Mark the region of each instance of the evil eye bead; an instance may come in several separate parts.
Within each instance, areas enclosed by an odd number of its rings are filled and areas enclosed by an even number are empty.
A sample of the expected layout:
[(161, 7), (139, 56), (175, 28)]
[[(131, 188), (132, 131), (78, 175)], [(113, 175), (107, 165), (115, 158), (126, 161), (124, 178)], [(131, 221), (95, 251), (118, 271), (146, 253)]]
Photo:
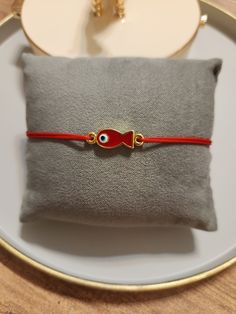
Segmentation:
[(103, 144), (108, 142), (109, 138), (107, 134), (106, 133), (102, 133), (101, 135), (100, 133), (98, 140), (99, 138), (99, 141)]

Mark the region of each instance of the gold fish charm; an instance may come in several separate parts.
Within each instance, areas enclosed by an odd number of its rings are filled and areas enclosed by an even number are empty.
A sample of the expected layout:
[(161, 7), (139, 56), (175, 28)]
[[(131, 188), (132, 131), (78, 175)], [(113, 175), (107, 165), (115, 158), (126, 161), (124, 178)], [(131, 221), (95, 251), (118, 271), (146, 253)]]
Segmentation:
[(110, 149), (123, 145), (127, 147), (132, 149), (136, 146), (141, 146), (143, 143), (142, 138), (143, 138), (142, 134), (136, 134), (135, 131), (131, 130), (124, 133), (121, 133), (115, 129), (107, 128), (108, 129), (103, 129), (98, 132), (97, 134), (92, 132), (88, 134), (92, 138), (86, 141), (91, 144), (96, 144), (103, 148)]

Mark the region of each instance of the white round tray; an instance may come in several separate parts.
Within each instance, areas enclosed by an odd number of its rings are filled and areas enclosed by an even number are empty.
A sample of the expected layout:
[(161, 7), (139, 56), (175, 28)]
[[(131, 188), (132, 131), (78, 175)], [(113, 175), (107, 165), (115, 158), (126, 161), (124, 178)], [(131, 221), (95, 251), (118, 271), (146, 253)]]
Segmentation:
[(114, 0), (104, 1), (104, 6), (103, 15), (99, 18), (94, 16), (91, 11), (91, 6), (92, 0), (70, 0), (69, 4), (67, 0), (24, 0), (24, 2), (21, 13), (22, 26), (25, 33), (30, 40), (36, 53), (54, 55), (66, 56), (70, 57), (83, 56), (89, 54), (93, 56), (114, 56), (121, 55), (132, 56), (136, 54), (143, 55), (147, 54), (153, 57), (168, 57), (180, 51), (190, 43), (196, 34), (201, 23), (200, 7), (198, 0), (180, 0), (176, 1), (170, 0), (131, 0), (125, 1), (125, 17), (120, 19), (114, 15), (113, 10)]
[(236, 129), (235, 83), (236, 63), (235, 29), (236, 25), (235, 18), (214, 7), (204, 4), (203, 12), (208, 14), (214, 26), (208, 25), (200, 30), (188, 54), (188, 58), (205, 58), (218, 57), (223, 58), (223, 68), (219, 78), (216, 94), (216, 114), (212, 149), (213, 157), (211, 169), (212, 183), (219, 227), (217, 232), (207, 232), (185, 228), (150, 228), (120, 229), (93, 227), (55, 222), (44, 222), (24, 225), (19, 222), (19, 214), (25, 181), (25, 165), (24, 161), (25, 143), (25, 102), (22, 85), (22, 72), (20, 58), (21, 53), (29, 49), (28, 43), (21, 29), (19, 21), (10, 21), (0, 29), (0, 90), (1, 100), (0, 133), (1, 150), (0, 165), (0, 243), (7, 249), (33, 266), (65, 280), (96, 287), (120, 290), (149, 290), (173, 287), (205, 278), (227, 267), (235, 262), (236, 248), (236, 230), (235, 226), (236, 216), (235, 206), (236, 202), (235, 184), (236, 170), (236, 143), (235, 139)]

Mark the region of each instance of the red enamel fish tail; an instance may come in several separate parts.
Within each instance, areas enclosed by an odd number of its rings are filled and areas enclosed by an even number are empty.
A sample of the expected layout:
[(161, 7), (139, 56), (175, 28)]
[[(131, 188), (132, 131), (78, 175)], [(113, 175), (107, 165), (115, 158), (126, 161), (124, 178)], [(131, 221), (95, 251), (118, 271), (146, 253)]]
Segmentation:
[(134, 131), (129, 131), (125, 133), (122, 136), (122, 140), (123, 144), (124, 144), (129, 147), (132, 148), (134, 147)]

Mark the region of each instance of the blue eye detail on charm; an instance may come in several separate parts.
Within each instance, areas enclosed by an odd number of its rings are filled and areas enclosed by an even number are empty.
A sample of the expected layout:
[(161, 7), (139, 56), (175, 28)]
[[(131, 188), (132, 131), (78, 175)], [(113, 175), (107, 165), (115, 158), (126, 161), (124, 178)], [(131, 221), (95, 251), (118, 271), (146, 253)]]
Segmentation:
[(104, 133), (102, 133), (101, 135), (100, 133), (99, 140), (101, 143), (107, 143), (109, 139), (108, 135)]

